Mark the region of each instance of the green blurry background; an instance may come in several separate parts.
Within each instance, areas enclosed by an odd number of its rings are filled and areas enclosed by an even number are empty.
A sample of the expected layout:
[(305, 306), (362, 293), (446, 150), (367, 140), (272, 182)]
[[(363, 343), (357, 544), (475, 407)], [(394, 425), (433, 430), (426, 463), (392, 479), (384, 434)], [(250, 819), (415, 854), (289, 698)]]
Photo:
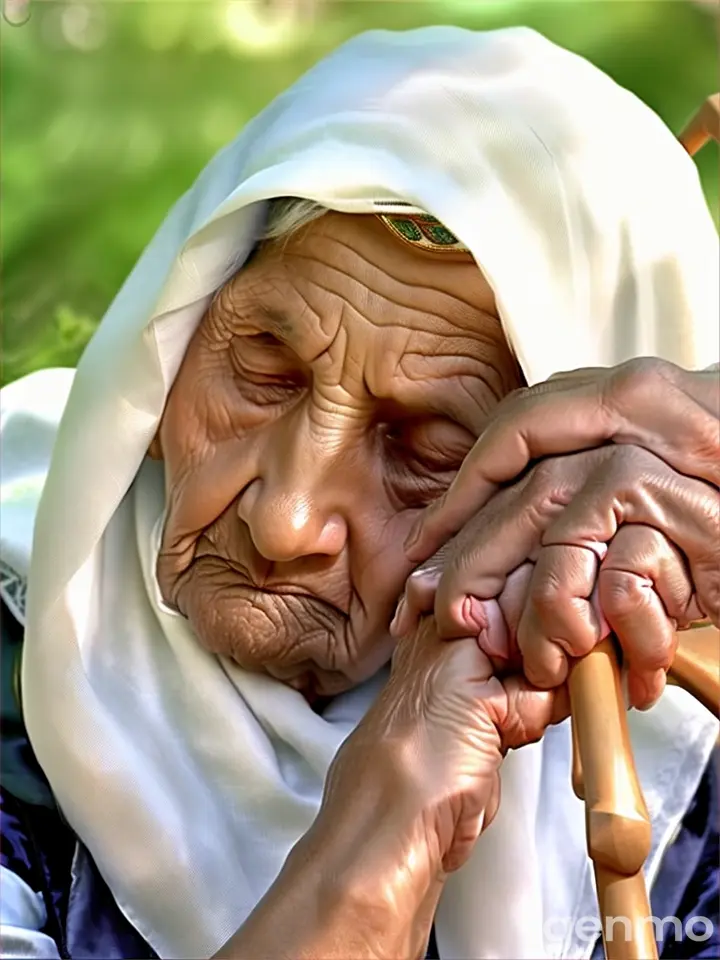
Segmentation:
[[(117, 0), (67, 3), (33, 0), (30, 20), (21, 27), (2, 25), (2, 167), (3, 383), (47, 365), (73, 365), (99, 319), (171, 204), (190, 185), (207, 160), (257, 112), (309, 66), (351, 35), (370, 28), (404, 29), (443, 21), (478, 29), (525, 23), (593, 61), (651, 105), (673, 129), (679, 129), (703, 99), (719, 87), (713, 5), (681, 0), (562, 0), (554, 2), (495, 2), (491, 0), (414, 0), (258, 2), (251, 0)], [(711, 208), (717, 211), (717, 151), (713, 144), (698, 157)]]

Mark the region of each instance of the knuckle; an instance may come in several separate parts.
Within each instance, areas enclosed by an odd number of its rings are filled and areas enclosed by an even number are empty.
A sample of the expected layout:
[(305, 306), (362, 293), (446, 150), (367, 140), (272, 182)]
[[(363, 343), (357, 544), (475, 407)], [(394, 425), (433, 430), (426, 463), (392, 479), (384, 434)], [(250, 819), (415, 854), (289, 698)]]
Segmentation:
[(667, 467), (659, 458), (645, 448), (635, 444), (620, 444), (612, 447), (612, 453), (610, 459), (610, 471), (612, 478), (612, 482), (616, 484), (620, 490), (634, 490), (637, 486), (646, 484), (651, 481), (656, 481), (659, 477), (667, 473)]
[(563, 462), (564, 458), (557, 457), (544, 460), (537, 464), (530, 472), (523, 492), (526, 505), (537, 511), (538, 517), (541, 519), (554, 514), (558, 507), (564, 507), (570, 503), (574, 491), (574, 487), (568, 469), (568, 464)]
[(458, 550), (444, 569), (442, 580), (442, 597), (457, 593), (469, 581), (473, 579), (481, 570), (483, 566), (480, 557), (480, 548), (476, 541), (467, 541), (462, 548)]
[(533, 502), (542, 513), (549, 512), (554, 515), (557, 508), (568, 506), (578, 492), (599, 469), (611, 458), (616, 448), (607, 446), (577, 453), (546, 458), (535, 465), (528, 474), (523, 491), (523, 499)]
[(531, 495), (540, 493), (548, 490), (553, 487), (556, 482), (558, 474), (558, 458), (546, 458), (533, 467), (528, 476), (527, 492)]
[(542, 614), (557, 608), (558, 604), (565, 598), (565, 589), (561, 580), (556, 574), (546, 572), (542, 575), (534, 578), (529, 591), (529, 598), (533, 606)]
[(675, 372), (678, 368), (666, 361), (653, 357), (641, 357), (629, 360), (621, 364), (611, 372), (608, 383), (608, 399), (624, 409), (631, 407), (640, 396), (662, 384), (666, 385), (675, 380)]
[(598, 577), (599, 598), (604, 614), (610, 618), (623, 618), (632, 613), (645, 604), (648, 585), (647, 581), (636, 573), (618, 570), (601, 570)]
[(665, 535), (657, 529), (641, 523), (634, 523), (621, 526), (612, 541), (608, 553), (607, 562), (612, 561), (615, 566), (634, 565), (639, 561), (646, 562), (647, 558), (655, 557), (662, 558), (673, 555)]

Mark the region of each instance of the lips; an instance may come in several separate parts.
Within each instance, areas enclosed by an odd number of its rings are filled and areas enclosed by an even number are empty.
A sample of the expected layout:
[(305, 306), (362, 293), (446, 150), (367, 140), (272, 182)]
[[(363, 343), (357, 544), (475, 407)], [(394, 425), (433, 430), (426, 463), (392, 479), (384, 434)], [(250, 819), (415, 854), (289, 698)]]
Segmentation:
[(279, 589), (259, 588), (245, 583), (237, 582), (236, 589), (244, 594), (251, 603), (256, 604), (261, 608), (278, 601), (291, 607), (299, 603), (308, 608), (314, 609), (315, 616), (331, 618), (337, 621), (343, 622), (347, 620), (347, 615), (332, 604), (325, 600), (296, 587)]
[(245, 565), (232, 559), (215, 555), (196, 553), (195, 564), (216, 562), (224, 565), (233, 573), (237, 587), (247, 592), (251, 596), (263, 596), (286, 598), (290, 597), (299, 598), (311, 604), (317, 604), (325, 608), (331, 613), (343, 618), (347, 616), (346, 612), (335, 604), (317, 595), (314, 591), (296, 583), (277, 581), (270, 586), (266, 584), (261, 587), (255, 582), (251, 573)]
[[(336, 696), (371, 677), (388, 659), (392, 651), (392, 640), (365, 623), (366, 613), (361, 603), (357, 610), (363, 628), (361, 637), (356, 635), (357, 619), (304, 584), (279, 581), (257, 585), (246, 565), (218, 555), (216, 544), (211, 553), (206, 541), (182, 573), (166, 580), (181, 612), (187, 617), (200, 643), (209, 651), (233, 661), (244, 670), (267, 674), (299, 691), (315, 708), (320, 699)], [(320, 585), (329, 578), (328, 588), (339, 572), (319, 563), (316, 570), (297, 572), (314, 577)]]

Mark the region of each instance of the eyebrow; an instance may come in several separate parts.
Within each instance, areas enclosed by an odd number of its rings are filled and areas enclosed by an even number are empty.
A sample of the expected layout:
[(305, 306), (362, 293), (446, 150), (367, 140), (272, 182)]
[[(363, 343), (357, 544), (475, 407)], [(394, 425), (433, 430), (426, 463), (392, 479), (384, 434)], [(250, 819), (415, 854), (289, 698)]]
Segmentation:
[(258, 303), (256, 307), (258, 313), (262, 319), (267, 325), (271, 332), (279, 334), (283, 338), (287, 338), (294, 332), (294, 325), (287, 314), (281, 310), (267, 306), (266, 304)]

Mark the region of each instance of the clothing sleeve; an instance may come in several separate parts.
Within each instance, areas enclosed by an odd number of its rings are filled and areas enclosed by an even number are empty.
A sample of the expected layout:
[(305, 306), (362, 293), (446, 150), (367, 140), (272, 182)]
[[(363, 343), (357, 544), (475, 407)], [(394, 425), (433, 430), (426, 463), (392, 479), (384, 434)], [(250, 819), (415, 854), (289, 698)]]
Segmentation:
[(32, 891), (28, 884), (7, 868), (2, 865), (0, 879), (0, 957), (4, 960), (59, 960), (60, 956), (55, 942), (48, 936), (41, 932), (46, 923), (46, 912), (42, 895)]

